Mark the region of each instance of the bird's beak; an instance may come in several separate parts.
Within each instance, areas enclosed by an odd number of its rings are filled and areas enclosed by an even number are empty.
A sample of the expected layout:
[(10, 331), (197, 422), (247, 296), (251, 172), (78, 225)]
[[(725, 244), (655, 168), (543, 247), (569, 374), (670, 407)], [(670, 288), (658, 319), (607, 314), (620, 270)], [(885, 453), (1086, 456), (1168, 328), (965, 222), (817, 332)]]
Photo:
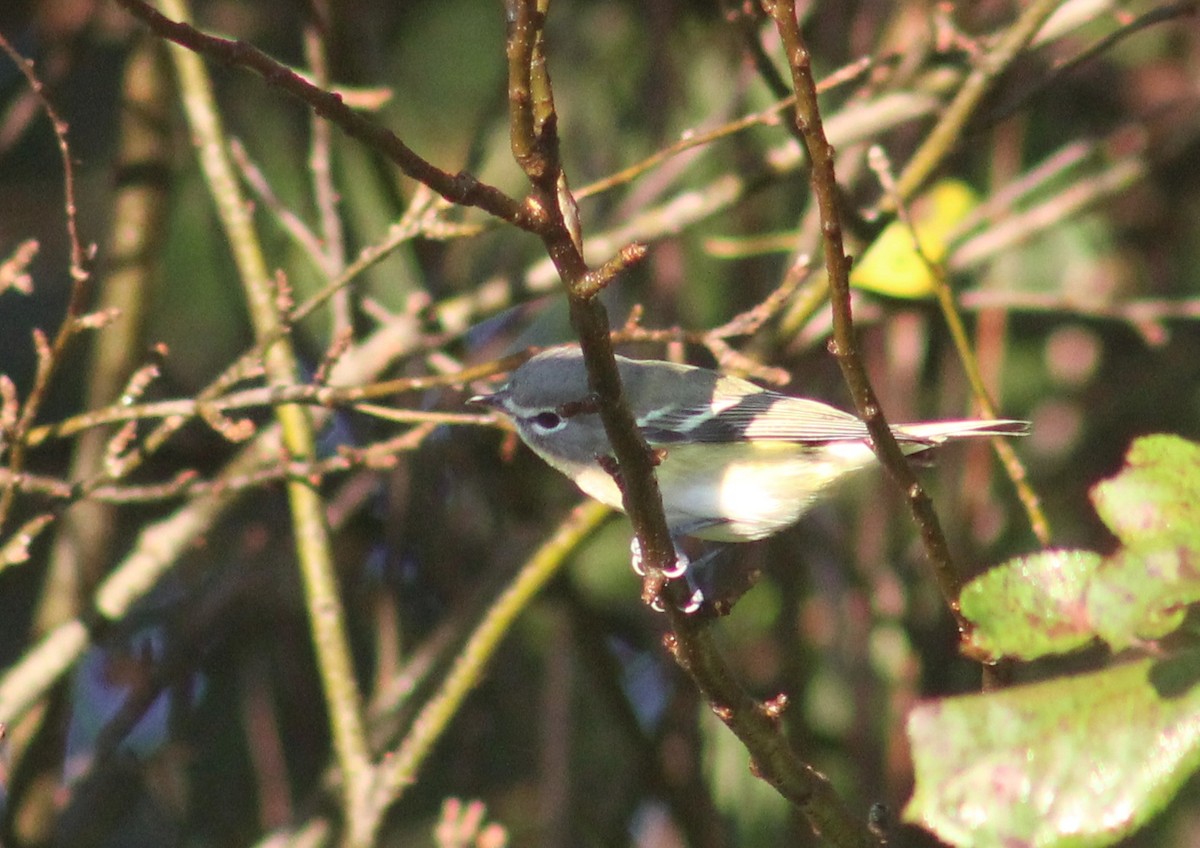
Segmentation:
[(468, 399), (466, 403), (470, 405), (485, 406), (500, 411), (504, 411), (504, 392), (502, 390), (492, 394), (486, 394), (476, 395)]

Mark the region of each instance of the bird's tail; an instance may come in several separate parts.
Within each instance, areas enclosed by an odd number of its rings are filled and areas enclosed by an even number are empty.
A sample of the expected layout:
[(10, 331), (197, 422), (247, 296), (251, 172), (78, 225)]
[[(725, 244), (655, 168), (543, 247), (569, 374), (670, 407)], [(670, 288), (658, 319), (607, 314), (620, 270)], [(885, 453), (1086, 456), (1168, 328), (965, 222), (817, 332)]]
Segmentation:
[(996, 419), (994, 420), (955, 420), (896, 425), (892, 429), (899, 439), (929, 446), (935, 446), (950, 440), (965, 438), (983, 438), (997, 436), (1017, 436), (1029, 434), (1030, 422), (1011, 419)]

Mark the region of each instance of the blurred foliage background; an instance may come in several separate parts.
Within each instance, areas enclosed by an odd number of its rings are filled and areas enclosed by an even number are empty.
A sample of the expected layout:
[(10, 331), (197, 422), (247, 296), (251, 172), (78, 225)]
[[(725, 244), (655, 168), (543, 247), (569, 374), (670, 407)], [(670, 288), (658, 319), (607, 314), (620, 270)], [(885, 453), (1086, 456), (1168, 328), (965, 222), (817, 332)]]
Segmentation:
[[(1033, 434), (1017, 446), (1048, 515), (1053, 546), (1111, 547), (1086, 492), (1117, 469), (1133, 436), (1160, 431), (1200, 437), (1200, 37), (1193, 4), (1074, 2), (1004, 71), (936, 175), (969, 189), (974, 211), (950, 214), (916, 203), (913, 218), (948, 228), (946, 267), (1001, 414), (1033, 421)], [(119, 622), (92, 615), (95, 586), (129, 555), (141, 533), (182, 507), (186, 493), (120, 504), (21, 490), (6, 520), (4, 539), (32, 517), (53, 514), (24, 562), (0, 570), (0, 667), (15, 668), (44, 634), (75, 618), (89, 624), (92, 648), (8, 727), (0, 767), (4, 845), (244, 845), (331, 817), (330, 739), (282, 485), (259, 484), (187, 545), (167, 575)], [(512, 845), (818, 845), (807, 825), (747, 768), (746, 755), (660, 646), (664, 620), (644, 607), (628, 565), (628, 523), (614, 516), (569, 555), (566, 567), (522, 614), (383, 827), (381, 845), (474, 844), (435, 829), (447, 799), (481, 800)], [(578, 192), (588, 259), (599, 264), (630, 239), (649, 243), (649, 256), (603, 294), (615, 321), (703, 333), (766, 300), (798, 253), (819, 249), (806, 173), (789, 130), (769, 117), (593, 192), (586, 187), (679, 142), (773, 107), (787, 74), (773, 30), (736, 2), (555, 0), (546, 42), (568, 175)], [(111, 2), (8, 0), (0, 9), (0, 33), (35, 64), (69, 130), (83, 241), (97, 243), (94, 302), (124, 286), (133, 296), (115, 325), (84, 335), (61, 362), (38, 417), (42, 424), (115, 403), (136, 367), (160, 363), (144, 399), (190, 398), (254, 344), (236, 268), (199, 170), (164, 47)], [(980, 666), (964, 658), (899, 496), (876, 474), (864, 474), (786, 533), (730, 552), (728, 568), (762, 574), (718, 628), (726, 655), (756, 696), (790, 695), (785, 727), (802, 755), (829, 776), (853, 810), (894, 822), (912, 787), (903, 718), (916, 699), (978, 689)], [(311, 161), (314, 131), (307, 108), (242, 71), (210, 64), (224, 130), (238, 143), (264, 253), (302, 301), (412, 209), (429, 210), (416, 233), (354, 279), (344, 306), (356, 341), (400, 325), (383, 377), (435, 374), (571, 337), (564, 301), (538, 240), (477, 212), (437, 205), (379, 154), (333, 130), (327, 143), (342, 246), (327, 241), (323, 264), (283, 220), (286, 211), (324, 238)], [(493, 427), (429, 426), (384, 469), (360, 461), (322, 480), (360, 688), (381, 707), (369, 714), (379, 752), (388, 749), (438, 684), (471, 613), (485, 605), (581, 499), (573, 487)], [(323, 14), (329, 79), (421, 155), (450, 172), (464, 169), (520, 198), (527, 189), (509, 151), (503, 5), (462, 0), (314, 4), (261, 0), (205, 0), (193, 9), (202, 30), (250, 42), (291, 67), (306, 67), (305, 25)], [(862, 255), (892, 218), (875, 214), (884, 192), (865, 155), (877, 143), (900, 171), (970, 71), (1021, 11), (1016, 2), (808, 3), (801, 12), (818, 79), (841, 73), (821, 102), (839, 157), (852, 253)], [(31, 293), (0, 292), (0, 367), (25, 399), (35, 381), (34, 327), (52, 334), (62, 322), (71, 284), (63, 212), (63, 170), (48, 121), (15, 64), (0, 60), (0, 258), (36, 238)], [(970, 414), (968, 385), (934, 301), (887, 287), (899, 253), (876, 258), (883, 280), (855, 296), (864, 356), (891, 421)], [(925, 472), (955, 555), (969, 575), (1040, 544), (986, 446), (949, 449)], [(738, 368), (755, 361), (782, 370), (785, 391), (850, 405), (827, 344), (828, 308), (803, 302), (822, 283), (815, 272), (777, 315), (733, 347), (639, 342), (622, 352)], [(193, 420), (123, 483), (167, 482), (184, 469), (214, 479), (239, 447)], [(1129, 845), (1195, 845), (1200, 836), (1194, 784)], [(406, 428), (341, 409), (320, 431), (323, 454), (392, 437)], [(78, 437), (30, 447), (26, 469), (49, 480), (82, 480)], [(309, 377), (331, 347), (332, 311), (320, 309), (292, 332)], [(480, 384), (400, 394), (392, 402), (404, 409), (458, 411)], [(1100, 651), (1016, 671), (1021, 680), (1104, 662)], [(119, 332), (117, 376), (98, 377), (101, 337)], [(927, 833), (897, 825), (893, 845), (937, 844)], [(134, 261), (117, 247), (129, 226), (144, 238)], [(148, 193), (139, 219), (121, 205), (131, 188)], [(270, 410), (246, 413), (264, 427)]]

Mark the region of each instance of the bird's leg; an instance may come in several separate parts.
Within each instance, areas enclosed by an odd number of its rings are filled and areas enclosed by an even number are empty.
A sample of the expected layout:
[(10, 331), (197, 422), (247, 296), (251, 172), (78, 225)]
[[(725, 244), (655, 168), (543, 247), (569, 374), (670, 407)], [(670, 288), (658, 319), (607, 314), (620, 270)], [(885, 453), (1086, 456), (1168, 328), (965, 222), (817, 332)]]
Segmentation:
[[(687, 566), (681, 576), (684, 580), (689, 591), (686, 600), (679, 604), (678, 608), (686, 614), (694, 614), (709, 602), (709, 595), (705, 590), (704, 586), (715, 582), (711, 571), (718, 558), (725, 552), (725, 548), (719, 547), (708, 551), (694, 561), (689, 560)], [(660, 613), (665, 610), (660, 596), (651, 601), (651, 607)]]
[[(723, 523), (717, 519), (697, 519), (671, 528), (671, 540), (676, 557), (675, 564), (662, 572), (667, 579), (676, 579), (687, 573), (692, 564), (690, 559), (680, 546), (680, 538), (688, 536), (692, 536), (701, 531)], [(631, 567), (639, 577), (645, 577), (645, 568), (640, 544), (635, 533), (631, 542)], [(700, 562), (708, 560), (707, 554)]]
[[(681, 549), (676, 538), (672, 536), (672, 544), (676, 557), (675, 564), (671, 568), (663, 570), (663, 576), (668, 580), (673, 580), (688, 574), (691, 564), (690, 558)], [(631, 567), (639, 577), (645, 577), (645, 569), (642, 550), (638, 538), (634, 535), (631, 542)], [(697, 589), (679, 609), (689, 614), (698, 610), (703, 600), (703, 595)], [(658, 612), (664, 612), (665, 608), (660, 593), (650, 602), (651, 608)]]
[[(682, 550), (678, 541), (678, 537), (673, 535), (672, 544), (676, 558), (673, 566), (663, 571), (663, 575), (668, 579), (675, 579), (685, 574), (690, 566), (690, 559)], [(645, 577), (645, 569), (641, 547), (638, 539), (635, 534), (631, 541), (631, 566), (634, 572), (640, 577)]]
[(703, 605), (716, 603), (721, 596), (716, 575), (718, 561), (728, 550), (726, 546), (716, 546), (706, 551), (697, 559), (693, 561), (685, 576), (688, 587), (691, 591), (687, 605), (682, 609), (686, 612), (693, 613)]
[[(680, 545), (681, 537), (690, 535), (720, 522), (713, 521), (697, 521), (672, 529), (672, 543), (676, 557), (674, 565), (663, 571), (663, 576), (669, 580), (683, 578), (689, 590), (686, 600), (679, 605), (679, 609), (688, 614), (695, 613), (706, 603), (708, 596), (701, 584), (714, 584), (712, 566), (724, 549), (716, 548), (707, 552), (693, 562)], [(644, 556), (636, 535), (631, 539), (631, 567), (640, 578), (645, 576)], [(663, 603), (659, 597), (650, 603), (656, 611), (663, 612)]]

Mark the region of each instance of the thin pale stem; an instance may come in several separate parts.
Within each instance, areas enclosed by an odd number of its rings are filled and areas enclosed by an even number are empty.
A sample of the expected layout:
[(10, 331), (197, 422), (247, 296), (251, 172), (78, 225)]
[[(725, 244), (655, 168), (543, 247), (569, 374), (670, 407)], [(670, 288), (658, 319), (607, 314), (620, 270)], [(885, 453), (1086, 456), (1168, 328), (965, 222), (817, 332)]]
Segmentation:
[[(298, 559), (308, 607), (310, 628), (330, 718), (334, 751), (345, 776), (343, 800), (348, 845), (366, 847), (371, 841), (360, 825), (368, 798), (371, 764), (361, 713), (362, 706), (354, 672), (321, 496), (309, 482), (292, 479), (286, 483)], [(188, 48), (172, 44), (170, 54), (180, 82), (186, 114), (204, 172), (239, 273), (257, 339), (278, 333), (282, 323), (276, 303), (277, 292), (228, 152), (228, 143), (217, 112), (207, 72), (199, 55)], [(275, 417), (281, 427), (284, 446), (291, 461), (310, 462), (316, 454), (312, 420), (303, 408), (290, 404), (275, 407)], [(275, 385), (294, 385), (299, 369), (288, 337), (284, 336), (266, 349), (263, 359), (267, 378)], [(161, 8), (171, 17), (186, 23), (191, 17), (185, 0), (161, 0)]]

